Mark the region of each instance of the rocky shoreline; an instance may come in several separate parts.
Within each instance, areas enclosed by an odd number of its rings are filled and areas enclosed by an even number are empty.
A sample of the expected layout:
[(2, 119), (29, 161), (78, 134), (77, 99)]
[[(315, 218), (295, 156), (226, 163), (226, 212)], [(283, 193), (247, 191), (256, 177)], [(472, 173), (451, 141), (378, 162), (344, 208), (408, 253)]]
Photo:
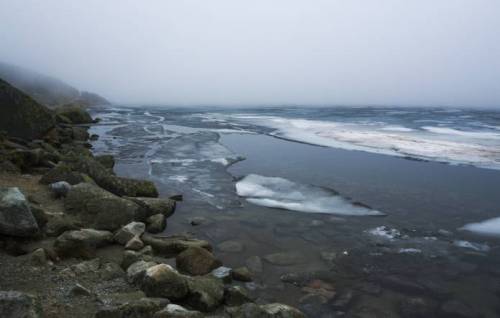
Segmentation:
[(86, 130), (99, 119), (94, 119), (83, 109), (75, 106), (49, 110), (7, 83), (0, 81), (1, 127), (0, 150), (0, 312), (2, 317), (185, 317), (305, 317), (300, 311), (292, 307), (279, 303), (262, 304), (251, 298), (244, 287), (234, 282), (250, 282), (254, 274), (246, 267), (232, 269), (224, 266), (213, 253), (210, 243), (185, 233), (166, 236), (161, 234), (167, 226), (167, 218), (175, 212), (176, 201), (183, 198), (179, 195), (169, 198), (158, 198), (158, 191), (151, 181), (120, 177), (113, 172), (114, 158), (109, 155), (93, 156), (89, 141), (99, 138)]

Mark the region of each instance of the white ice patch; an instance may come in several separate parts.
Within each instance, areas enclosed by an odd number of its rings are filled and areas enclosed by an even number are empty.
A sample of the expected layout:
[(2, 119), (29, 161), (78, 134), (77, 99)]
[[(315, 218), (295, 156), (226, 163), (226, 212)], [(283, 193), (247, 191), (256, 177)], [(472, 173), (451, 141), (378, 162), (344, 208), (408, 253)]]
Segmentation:
[(167, 179), (183, 183), (187, 181), (189, 178), (187, 176), (179, 175), (174, 175), (176, 176), (171, 176)]
[(467, 224), (460, 229), (480, 234), (494, 236), (500, 236), (500, 217), (497, 217), (480, 222)]
[(485, 168), (500, 169), (500, 133), (485, 131), (463, 131), (450, 128), (425, 126), (420, 130), (380, 123), (351, 123), (278, 117), (247, 114), (235, 114), (228, 116), (235, 120), (255, 124), (275, 129), (272, 135), (283, 138), (322, 146), (370, 152), (395, 156), (412, 157), (421, 159), (460, 164), (466, 164)]
[(236, 183), (236, 189), (239, 196), (246, 197), (248, 202), (258, 205), (295, 211), (315, 213), (325, 213), (360, 216), (365, 215), (383, 215), (383, 213), (363, 206), (357, 205), (342, 197), (333, 191), (323, 188), (311, 185), (299, 184), (280, 177), (267, 177), (251, 174)]
[(487, 252), (491, 249), (490, 248), (487, 244), (476, 243), (463, 240), (455, 240), (453, 243), (453, 245), (458, 247), (470, 249), (475, 250), (473, 251)]
[(389, 240), (393, 240), (397, 238), (401, 237), (401, 234), (397, 229), (391, 228), (384, 226), (380, 226), (367, 231), (369, 232), (367, 233), (373, 234), (372, 235), (384, 238)]
[(422, 253), (422, 251), (421, 249), (413, 248), (401, 248), (400, 250), (399, 248), (399, 253), (402, 254), (415, 254)]

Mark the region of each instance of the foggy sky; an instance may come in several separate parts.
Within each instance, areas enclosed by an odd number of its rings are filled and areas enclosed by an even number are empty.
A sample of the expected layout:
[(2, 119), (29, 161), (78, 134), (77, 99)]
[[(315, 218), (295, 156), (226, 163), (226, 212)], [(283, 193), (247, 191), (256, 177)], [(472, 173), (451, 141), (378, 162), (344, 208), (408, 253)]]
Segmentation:
[(94, 91), (116, 102), (182, 105), (435, 105), (500, 107), (500, 1), (492, 0), (192, 0), (128, 1), (124, 0), (44, 1), (0, 0), (0, 60), (57, 77), (80, 89)]

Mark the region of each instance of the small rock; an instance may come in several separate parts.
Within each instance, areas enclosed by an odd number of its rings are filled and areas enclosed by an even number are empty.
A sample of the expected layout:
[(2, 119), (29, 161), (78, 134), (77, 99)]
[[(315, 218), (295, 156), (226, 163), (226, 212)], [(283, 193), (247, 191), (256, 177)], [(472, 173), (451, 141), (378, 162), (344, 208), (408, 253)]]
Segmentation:
[(209, 273), (217, 267), (221, 266), (221, 262), (215, 258), (215, 256), (204, 248), (196, 247), (191, 247), (180, 253), (176, 258), (176, 267), (180, 270), (184, 272), (188, 273), (192, 275), (204, 275)]
[(122, 227), (114, 236), (114, 240), (118, 243), (122, 245), (123, 245), (127, 244), (130, 240), (137, 236), (138, 237), (140, 237), (144, 232), (146, 228), (145, 224), (141, 222), (132, 222)]
[(140, 236), (134, 236), (133, 238), (128, 241), (124, 249), (137, 251), (144, 247), (144, 244), (139, 237)]
[(202, 312), (188, 310), (185, 308), (179, 305), (173, 304), (169, 304), (162, 310), (156, 313), (153, 318), (202, 318), (203, 316)]
[(220, 279), (225, 283), (227, 284), (232, 282), (232, 269), (228, 267), (222, 266), (220, 266), (212, 271), (211, 274), (214, 277)]
[(39, 249), (34, 250), (31, 255), (31, 261), (34, 265), (39, 266), (43, 266), (47, 265), (47, 256), (44, 249), (42, 248), (37, 248)]
[(127, 281), (132, 284), (136, 284), (140, 283), (143, 279), (146, 272), (149, 268), (154, 266), (158, 264), (155, 262), (146, 262), (141, 260), (129, 266), (127, 270)]
[(38, 298), (32, 295), (20, 292), (14, 291), (0, 291), (0, 312), (2, 317), (9, 318), (39, 318), (43, 317), (43, 313), (41, 304), (38, 299)]
[(146, 219), (146, 228), (149, 233), (159, 233), (164, 231), (167, 225), (167, 221), (166, 216), (160, 213), (151, 216)]
[(76, 284), (70, 291), (70, 295), (73, 296), (89, 296), (91, 295), (91, 291), (83, 286), (79, 284)]
[(102, 279), (106, 280), (110, 280), (118, 278), (123, 277), (125, 273), (124, 272), (120, 266), (116, 263), (112, 262), (109, 262), (102, 265), (100, 271), (100, 275)]
[(64, 181), (58, 181), (60, 182), (56, 182), (49, 185), (49, 188), (52, 192), (56, 198), (66, 197), (66, 196), (69, 192), (71, 190), (71, 186), (68, 182)]
[(189, 223), (193, 226), (197, 226), (203, 224), (207, 222), (207, 219), (204, 217), (194, 217), (190, 219), (189, 218)]
[(301, 254), (293, 252), (279, 252), (281, 253), (277, 253), (266, 255), (264, 258), (266, 261), (274, 265), (283, 266), (295, 265), (296, 264), (303, 263), (306, 261), (304, 257)]
[(228, 240), (230, 241), (225, 241), (217, 245), (217, 248), (221, 251), (227, 253), (235, 253), (242, 252), (244, 248), (243, 244), (240, 242), (236, 241), (232, 241)]
[(158, 297), (162, 297), (174, 300), (184, 298), (188, 292), (188, 285), (186, 277), (180, 274), (168, 264), (159, 264), (148, 268), (145, 272), (143, 280), (141, 284), (141, 289), (145, 292), (147, 296)]
[(245, 288), (244, 288), (240, 286), (229, 286), (229, 287), (225, 289), (224, 296), (224, 303), (228, 306), (239, 306), (245, 303), (253, 302), (252, 298), (249, 295)]
[(187, 303), (194, 308), (201, 311), (206, 312), (212, 311), (216, 309), (223, 302), (224, 296), (224, 288), (223, 284), (220, 280), (210, 277), (194, 277), (188, 279), (188, 285), (189, 293), (187, 299)]
[(232, 274), (233, 279), (239, 281), (245, 282), (249, 282), (252, 281), (252, 275), (248, 268), (246, 267), (238, 267), (240, 268), (233, 269)]
[(96, 258), (91, 260), (82, 262), (71, 266), (71, 270), (76, 274), (81, 275), (81, 274), (94, 273), (98, 271), (101, 265), (100, 258)]
[(197, 247), (205, 249), (211, 252), (212, 248), (211, 246), (207, 241), (195, 239), (190, 237), (186, 235), (176, 235), (168, 237), (154, 237), (147, 233), (145, 233), (141, 238), (144, 243), (151, 246), (155, 252), (161, 255), (161, 256), (170, 257), (174, 256), (182, 252), (191, 247)]
[(251, 256), (253, 257), (249, 257), (246, 261), (246, 265), (252, 273), (261, 273), (263, 270), (263, 266), (261, 258), (258, 256)]

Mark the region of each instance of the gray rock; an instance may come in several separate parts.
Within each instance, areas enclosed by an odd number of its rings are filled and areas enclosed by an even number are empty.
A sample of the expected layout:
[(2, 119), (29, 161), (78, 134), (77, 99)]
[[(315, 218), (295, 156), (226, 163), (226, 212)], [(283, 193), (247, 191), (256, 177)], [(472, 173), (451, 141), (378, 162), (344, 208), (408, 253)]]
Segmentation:
[(27, 237), (35, 235), (39, 232), (39, 228), (37, 222), (32, 213), (28, 202), (25, 197), (17, 187), (13, 187), (9, 188), (0, 188), (0, 234), (2, 234), (14, 236)]
[(37, 248), (39, 249), (34, 250), (31, 255), (31, 261), (34, 265), (39, 266), (43, 266), (47, 265), (47, 256), (45, 250), (42, 248)]
[(193, 275), (204, 275), (209, 273), (216, 268), (222, 265), (220, 261), (216, 259), (214, 255), (210, 252), (203, 248), (197, 247), (191, 247), (180, 253), (176, 258), (176, 267), (181, 271)]
[(228, 253), (235, 253), (242, 252), (244, 248), (244, 246), (242, 242), (227, 240), (229, 241), (225, 241), (217, 245), (217, 247), (220, 251)]
[(139, 236), (134, 236), (133, 238), (129, 240), (125, 246), (125, 249), (130, 250), (138, 251), (144, 247), (144, 243), (140, 240)]
[(76, 296), (89, 296), (92, 294), (90, 290), (80, 284), (76, 284), (70, 291), (70, 295), (75, 297)]
[(194, 239), (187, 236), (181, 235), (172, 236), (168, 237), (155, 237), (149, 234), (145, 233), (141, 238), (144, 243), (151, 246), (155, 252), (163, 256), (168, 257), (174, 256), (182, 252), (190, 247), (201, 247), (211, 252), (212, 248), (208, 242), (203, 240)]
[(152, 261), (148, 262), (146, 262), (141, 260), (139, 261), (134, 263), (127, 268), (127, 281), (132, 284), (141, 284), (147, 270), (148, 269), (156, 265), (157, 265), (157, 263)]
[(54, 251), (60, 256), (66, 257), (70, 256), (77, 257), (90, 258), (95, 255), (95, 250), (98, 248), (112, 243), (112, 233), (107, 231), (100, 231), (92, 229), (83, 229), (76, 231), (66, 231), (57, 238), (54, 243)]
[(268, 304), (260, 306), (265, 310), (263, 311), (267, 312), (271, 317), (288, 318), (305, 318), (305, 316), (302, 312), (295, 308), (290, 306), (278, 303), (271, 303), (273, 304)]
[(137, 204), (142, 207), (146, 218), (147, 217), (158, 214), (163, 214), (167, 218), (171, 216), (174, 213), (176, 205), (176, 201), (169, 199), (156, 198), (144, 197), (130, 197), (129, 199)]
[(279, 252), (281, 253), (277, 253), (266, 255), (264, 258), (266, 261), (274, 265), (283, 266), (293, 265), (306, 262), (306, 261), (305, 257), (301, 254), (294, 252)]
[(224, 298), (224, 303), (228, 306), (239, 306), (244, 304), (245, 303), (253, 302), (252, 298), (249, 295), (246, 289), (240, 286), (229, 286), (229, 287), (225, 289)]
[(103, 166), (108, 169), (112, 170), (113, 169), (115, 165), (115, 161), (113, 155), (97, 155), (99, 156), (95, 156), (95, 160), (97, 161)]
[(221, 280), (225, 283), (227, 284), (232, 282), (232, 269), (228, 267), (222, 266), (220, 266), (212, 271), (211, 274), (214, 277)]
[(0, 312), (2, 317), (9, 318), (42, 318), (43, 316), (42, 308), (38, 298), (32, 295), (20, 292), (14, 291), (0, 291)]
[(162, 298), (149, 298), (145, 297), (140, 299), (135, 299), (129, 300), (121, 304), (113, 306), (107, 307), (101, 309), (96, 313), (95, 318), (138, 318), (153, 317), (154, 314), (169, 304), (169, 300)]
[(140, 260), (147, 261), (151, 261), (152, 257), (150, 253), (148, 253), (149, 251), (148, 246), (139, 251), (135, 251), (129, 250), (124, 251), (122, 260), (121, 265), (122, 268), (126, 270), (130, 265)]
[(110, 280), (118, 278), (123, 277), (125, 274), (121, 267), (116, 263), (113, 262), (109, 262), (102, 265), (100, 270), (99, 273), (102, 279), (106, 280)]
[(144, 223), (140, 222), (132, 222), (124, 226), (119, 230), (117, 232), (114, 237), (114, 240), (118, 243), (122, 245), (126, 245), (129, 241), (135, 237), (139, 237), (145, 232), (146, 226)]
[(147, 227), (146, 228), (149, 233), (159, 233), (164, 231), (167, 225), (167, 221), (165, 215), (161, 214), (156, 214), (149, 217), (146, 220)]
[(156, 313), (153, 317), (154, 318), (202, 318), (203, 316), (202, 312), (189, 310), (179, 305), (173, 304), (169, 304), (162, 310)]
[(250, 256), (246, 261), (246, 265), (252, 273), (261, 273), (263, 270), (263, 266), (261, 258), (258, 256)]
[(302, 312), (295, 308), (287, 305), (276, 303), (269, 304), (265, 305), (259, 305), (252, 303), (246, 303), (241, 306), (237, 307), (230, 307), (226, 309), (226, 310), (232, 318), (251, 318), (255, 317), (264, 318), (305, 318), (305, 316)]
[(158, 264), (147, 269), (141, 284), (141, 290), (143, 290), (147, 296), (169, 298), (167, 299), (176, 300), (184, 298), (188, 292), (188, 287), (187, 278), (179, 273), (169, 265), (165, 264)]
[(65, 197), (66, 197), (70, 190), (71, 190), (71, 186), (68, 182), (64, 181), (58, 181), (60, 182), (56, 182), (49, 185), (49, 188), (52, 192), (56, 198)]
[(241, 267), (233, 269), (232, 274), (233, 279), (239, 281), (244, 282), (248, 282), (252, 281), (252, 275), (250, 271), (247, 267)]
[(90, 273), (94, 273), (98, 271), (101, 265), (101, 262), (99, 258), (95, 258), (95, 259), (90, 260), (78, 263), (78, 264), (73, 265), (70, 267), (73, 272), (78, 275), (86, 274)]
[(212, 277), (206, 276), (208, 277), (196, 277), (188, 279), (188, 285), (189, 293), (187, 299), (187, 303), (194, 308), (201, 311), (205, 312), (209, 312), (214, 310), (222, 304), (224, 297), (224, 287), (223, 283), (219, 280)]
[(102, 230), (114, 230), (118, 229), (122, 226), (131, 222), (140, 216), (140, 209), (138, 205), (129, 200), (124, 199), (94, 185), (86, 183), (81, 183), (72, 187), (65, 200), (64, 204), (66, 212), (77, 217), (84, 226)]

